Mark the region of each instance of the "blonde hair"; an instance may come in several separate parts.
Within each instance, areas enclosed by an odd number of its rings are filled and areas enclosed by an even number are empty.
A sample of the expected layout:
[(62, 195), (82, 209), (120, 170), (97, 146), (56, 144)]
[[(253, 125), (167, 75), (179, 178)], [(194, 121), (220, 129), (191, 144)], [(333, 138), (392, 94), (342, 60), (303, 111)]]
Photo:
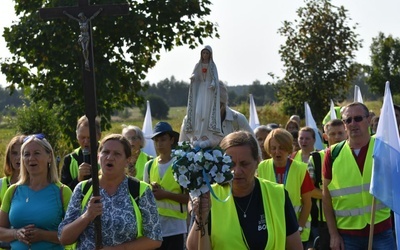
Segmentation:
[[(36, 143), (42, 147), (45, 151), (46, 153), (50, 154), (51, 161), (48, 165), (47, 180), (51, 183), (59, 183), (59, 180), (57, 167), (54, 155), (53, 149), (49, 142), (44, 138), (40, 139), (37, 135), (31, 135), (27, 137), (26, 136), (25, 140), (22, 145), (21, 150), (21, 155), (23, 159), (23, 157), (25, 148), (29, 143)], [(25, 163), (26, 162), (22, 159), (21, 161), (20, 176), (19, 180), (17, 183), (18, 185), (25, 184), (29, 184), (29, 173), (26, 168)]]
[(289, 153), (289, 154), (293, 152), (293, 137), (291, 133), (285, 129), (281, 128), (276, 128), (269, 133), (264, 143), (264, 147), (267, 153), (271, 155), (271, 150), (270, 143), (271, 139), (275, 139), (280, 145), (282, 149)]

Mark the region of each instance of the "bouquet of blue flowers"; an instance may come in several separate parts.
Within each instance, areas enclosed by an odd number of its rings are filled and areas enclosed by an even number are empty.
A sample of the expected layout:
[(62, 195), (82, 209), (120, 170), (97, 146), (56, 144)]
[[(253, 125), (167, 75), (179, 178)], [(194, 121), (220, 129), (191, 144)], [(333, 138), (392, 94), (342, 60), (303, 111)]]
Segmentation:
[(211, 184), (216, 183), (221, 184), (229, 182), (234, 178), (231, 169), (233, 165), (231, 157), (225, 154), (225, 153), (222, 149), (218, 147), (206, 149), (198, 148), (193, 147), (189, 142), (179, 142), (178, 146), (172, 153), (176, 159), (173, 164), (172, 168), (175, 179), (181, 186), (189, 191), (192, 197), (198, 197), (202, 194), (208, 192)]

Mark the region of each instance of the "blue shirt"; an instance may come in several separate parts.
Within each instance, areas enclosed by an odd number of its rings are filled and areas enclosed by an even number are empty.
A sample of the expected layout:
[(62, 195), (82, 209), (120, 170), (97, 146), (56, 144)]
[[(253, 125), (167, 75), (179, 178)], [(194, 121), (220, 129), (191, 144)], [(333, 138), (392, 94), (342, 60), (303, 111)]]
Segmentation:
[[(15, 192), (13, 194), (7, 191), (5, 197), (12, 195), (11, 203), (7, 203), (9, 199), (4, 199), (2, 206), (2, 211), (8, 213), (10, 224), (13, 228), (21, 228), (30, 224), (34, 224), (38, 228), (49, 231), (57, 231), (59, 224), (62, 220), (64, 213), (62, 201), (60, 195), (60, 188), (53, 183), (38, 191), (31, 190), (27, 185), (19, 185), (15, 188)], [(35, 250), (50, 249), (64, 249), (64, 247), (58, 244), (42, 241), (33, 243), (30, 247), (20, 241), (14, 240), (11, 244), (12, 249), (20, 250), (27, 249)]]

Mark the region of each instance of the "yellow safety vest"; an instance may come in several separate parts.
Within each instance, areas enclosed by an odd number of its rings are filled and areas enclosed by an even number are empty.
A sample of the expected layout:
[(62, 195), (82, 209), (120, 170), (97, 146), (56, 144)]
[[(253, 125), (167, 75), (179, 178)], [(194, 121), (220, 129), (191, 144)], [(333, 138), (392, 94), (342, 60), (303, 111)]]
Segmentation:
[(1, 181), (0, 198), (0, 205), (2, 204), (3, 198), (5, 194), (7, 189), (9, 186), (11, 177), (3, 177), (2, 179), (1, 177)]
[[(332, 178), (331, 182), (328, 186), (332, 199), (332, 203), (336, 219), (337, 227), (338, 229), (355, 230), (362, 229), (370, 223), (371, 219), (371, 212), (373, 196), (369, 192), (372, 173), (373, 150), (375, 141), (375, 138), (371, 137), (364, 165), (363, 173), (361, 174), (355, 158), (354, 159), (353, 153), (347, 142), (346, 142), (332, 166)], [(378, 200), (376, 200), (376, 205), (375, 222), (378, 223), (388, 219), (390, 215), (390, 210), (382, 203)], [(331, 147), (331, 153), (333, 150), (336, 145), (335, 145)]]
[[(155, 182), (161, 185), (163, 189), (176, 194), (182, 194), (183, 192), (180, 186), (175, 179), (173, 175), (172, 166), (173, 165), (169, 166), (164, 175), (161, 179), (159, 172), (158, 160), (158, 156), (152, 163), (150, 171), (149, 182), (151, 183)], [(172, 200), (166, 199), (156, 200), (157, 206), (158, 211), (160, 215), (171, 217), (179, 219), (187, 219), (187, 205)]]
[[(143, 232), (142, 217), (139, 207), (134, 197), (130, 193), (130, 198), (133, 205), (135, 217), (136, 217), (138, 230), (138, 234), (136, 238), (143, 236)], [(81, 203), (81, 211), (83, 212), (84, 209), (93, 193), (93, 188), (91, 185), (87, 192), (84, 196)], [(150, 188), (150, 185), (140, 180), (139, 197), (142, 197), (144, 193), (147, 188)], [(83, 190), (88, 180), (84, 180), (86, 181), (82, 181), (81, 190)]]
[[(238, 216), (233, 197), (230, 197), (226, 203), (221, 202), (212, 197), (211, 218), (211, 241), (212, 249), (249, 249), (246, 245), (244, 235), (241, 228)], [(266, 222), (268, 235), (268, 240), (265, 249), (281, 250), (285, 249), (286, 237), (285, 214), (285, 195), (283, 185), (270, 182), (259, 178)], [(229, 185), (222, 186), (215, 183), (212, 187), (217, 197), (226, 197), (230, 194), (230, 189)]]
[[(81, 148), (76, 148), (70, 155), (71, 160), (70, 165), (70, 172), (72, 179), (76, 179), (78, 178), (79, 166), (78, 162), (74, 156), (73, 158), (73, 154), (79, 155), (79, 152)], [(98, 165), (98, 169), (100, 170), (100, 165)]]
[(149, 156), (145, 153), (142, 150), (139, 155), (135, 164), (136, 171), (136, 175), (135, 177), (140, 180), (143, 180), (143, 177), (145, 165), (148, 160), (149, 160)]
[[(307, 169), (307, 164), (297, 161), (293, 160), (290, 166), (286, 179), (285, 188), (288, 192), (291, 201), (295, 211), (297, 219), (299, 218), (302, 207), (301, 198), (301, 188), (305, 175), (308, 174)], [(261, 162), (258, 166), (258, 177), (271, 181), (276, 183), (276, 178), (273, 163), (273, 159), (268, 159)], [(302, 241), (306, 241), (309, 239), (311, 224), (311, 216), (309, 215), (305, 226), (301, 235)]]

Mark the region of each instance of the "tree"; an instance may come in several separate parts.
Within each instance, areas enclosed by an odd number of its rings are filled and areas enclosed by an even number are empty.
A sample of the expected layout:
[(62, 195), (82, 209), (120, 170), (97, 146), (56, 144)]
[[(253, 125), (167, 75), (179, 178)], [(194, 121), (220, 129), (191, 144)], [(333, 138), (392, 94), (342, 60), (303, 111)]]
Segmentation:
[[(95, 70), (97, 87), (98, 113), (101, 117), (102, 129), (110, 129), (111, 114), (116, 110), (120, 110), (133, 104), (139, 105), (143, 103), (143, 97), (137, 94), (147, 86), (141, 84), (149, 68), (153, 67), (160, 58), (160, 52), (163, 48), (168, 51), (177, 46), (187, 44), (192, 49), (202, 43), (204, 37), (219, 37), (216, 26), (205, 19), (210, 13), (210, 1), (146, 0), (140, 1), (128, 0), (131, 8), (130, 15), (104, 18), (98, 17), (91, 22), (94, 28), (93, 35)], [(1, 65), (1, 70), (6, 76), (8, 87), (11, 92), (17, 88), (32, 87), (31, 97), (34, 102), (43, 99), (48, 100), (49, 109), (54, 105), (58, 105), (61, 110), (61, 118), (63, 132), (68, 134), (72, 141), (75, 136), (74, 129), (77, 120), (84, 112), (82, 74), (83, 60), (81, 48), (78, 43), (79, 27), (75, 22), (68, 19), (45, 22), (39, 18), (38, 11), (42, 7), (75, 6), (78, 0), (49, 1), (35, 0), (15, 0), (15, 8), (19, 21), (3, 31), (8, 48), (13, 56), (3, 61)], [(91, 4), (100, 4), (109, 2), (109, 0), (96, 0)], [(128, 2), (125, 0), (116, 0), (115, 3)]]
[(261, 84), (259, 80), (255, 80), (252, 85), (249, 86), (248, 93), (253, 95), (255, 105), (260, 106), (265, 104), (265, 98), (266, 90), (265, 86), (261, 85)]
[(286, 70), (278, 91), (278, 99), (282, 101), (286, 114), (304, 114), (304, 102), (308, 102), (312, 110), (315, 121), (320, 121), (329, 109), (330, 98), (336, 101), (343, 101), (348, 91), (352, 80), (358, 71), (357, 67), (353, 64), (356, 50), (361, 47), (361, 40), (357, 40), (358, 36), (355, 32), (357, 24), (352, 27), (347, 26), (350, 19), (346, 16), (347, 11), (343, 6), (339, 7), (333, 6), (329, 0), (305, 0), (306, 6), (299, 8), (297, 12), (299, 19), (294, 22), (285, 21), (282, 27), (278, 31), (281, 35), (286, 37), (286, 41), (280, 48), (279, 52), (284, 63)]
[[(151, 114), (154, 118), (162, 120), (163, 119), (167, 119), (168, 117), (169, 111), (169, 107), (166, 101), (161, 97), (157, 95), (150, 95), (146, 97), (150, 104), (151, 108)], [(145, 116), (147, 108), (147, 106), (143, 105), (141, 109), (140, 109), (143, 116)]]
[(369, 76), (367, 79), (367, 83), (371, 91), (372, 92), (383, 96), (386, 81), (392, 83), (390, 87), (393, 94), (397, 94), (400, 93), (400, 85), (398, 84), (400, 81), (400, 38), (393, 38), (390, 34), (387, 38), (381, 31), (378, 36), (374, 38), (370, 48), (371, 50), (371, 66), (369, 69)]

